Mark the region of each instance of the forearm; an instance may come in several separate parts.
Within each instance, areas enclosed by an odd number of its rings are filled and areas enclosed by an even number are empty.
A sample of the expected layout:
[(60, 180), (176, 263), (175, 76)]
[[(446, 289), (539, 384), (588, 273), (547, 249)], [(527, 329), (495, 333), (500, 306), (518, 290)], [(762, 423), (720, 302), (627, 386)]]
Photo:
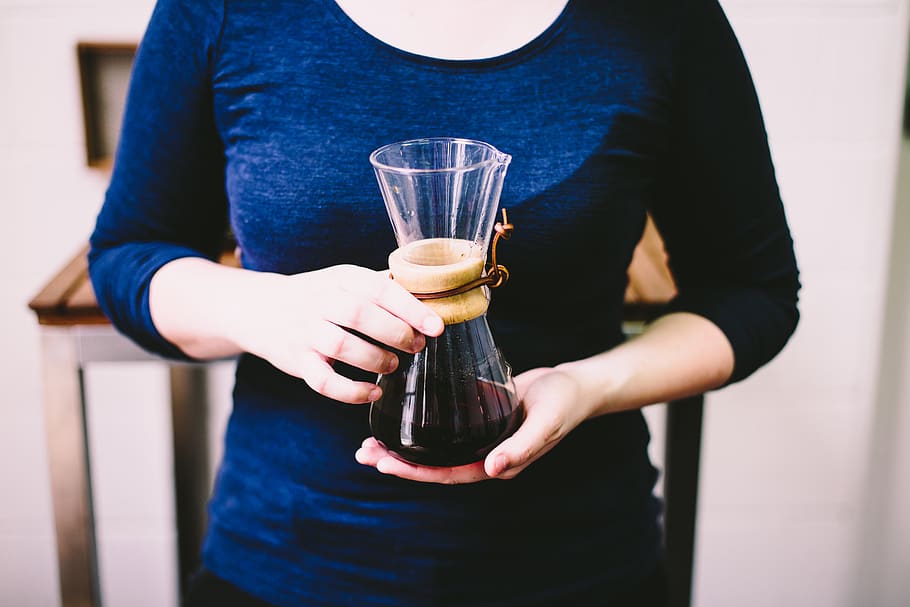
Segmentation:
[(152, 278), (149, 297), (150, 312), (156, 329), (167, 339), (189, 356), (198, 359), (229, 357), (240, 353), (243, 349), (237, 337), (237, 321), (244, 316), (239, 310), (245, 305), (251, 295), (257, 292), (271, 275), (226, 266), (201, 258), (188, 257), (175, 260), (161, 267)]
[(591, 417), (671, 400), (703, 392), (723, 385), (732, 374), (734, 359), (733, 350), (728, 340), (718, 327), (703, 317), (687, 313), (673, 313), (659, 319), (650, 325), (643, 334), (611, 350), (589, 358), (560, 365), (558, 369), (574, 378), (578, 386), (580, 399), (591, 412)]
[(151, 279), (149, 302), (151, 320), (158, 332), (188, 355), (197, 358), (225, 357), (245, 351), (264, 359), (283, 372), (306, 381), (314, 391), (336, 400), (349, 403), (367, 403), (382, 395), (373, 382), (355, 381), (333, 371), (335, 360), (374, 373), (388, 373), (398, 366), (397, 352), (417, 352), (425, 346), (425, 335), (440, 335), (444, 323), (433, 311), (389, 278), (387, 273), (351, 265), (340, 265), (292, 275), (257, 272), (221, 266), (205, 259), (179, 258), (160, 267)]

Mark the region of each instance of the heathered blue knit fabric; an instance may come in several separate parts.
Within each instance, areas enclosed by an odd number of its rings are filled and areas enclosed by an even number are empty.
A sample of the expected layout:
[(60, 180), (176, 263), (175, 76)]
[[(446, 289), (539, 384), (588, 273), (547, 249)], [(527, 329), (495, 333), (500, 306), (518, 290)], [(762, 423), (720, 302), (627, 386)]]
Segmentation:
[[(119, 329), (150, 350), (178, 358), (182, 354), (153, 327), (148, 310), (148, 284), (155, 271), (173, 258), (217, 255), (228, 219), (242, 250), (243, 265), (252, 270), (295, 273), (347, 262), (380, 269), (396, 244), (367, 159), (372, 149), (394, 141), (431, 135), (481, 139), (514, 156), (501, 199), (517, 231), (500, 251), (513, 279), (495, 293), (489, 318), (498, 344), (517, 372), (590, 355), (619, 344), (626, 270), (649, 209), (663, 234), (681, 293), (672, 308), (704, 315), (724, 330), (736, 353), (734, 381), (745, 377), (779, 351), (796, 325), (797, 270), (753, 86), (735, 38), (715, 0), (572, 0), (559, 20), (532, 44), (500, 58), (477, 61), (434, 60), (397, 51), (362, 32), (329, 0), (159, 0), (137, 57), (112, 181), (91, 242), (91, 275), (100, 303)], [(368, 434), (367, 408), (334, 403), (248, 354), (239, 360), (233, 410), (214, 496), (203, 561), (215, 574), (278, 606), (579, 605), (648, 573), (660, 557), (659, 503), (650, 495), (656, 474), (647, 457), (648, 432), (639, 412), (610, 415), (584, 424), (516, 479), (461, 486), (431, 486), (390, 478), (354, 462), (353, 453)]]

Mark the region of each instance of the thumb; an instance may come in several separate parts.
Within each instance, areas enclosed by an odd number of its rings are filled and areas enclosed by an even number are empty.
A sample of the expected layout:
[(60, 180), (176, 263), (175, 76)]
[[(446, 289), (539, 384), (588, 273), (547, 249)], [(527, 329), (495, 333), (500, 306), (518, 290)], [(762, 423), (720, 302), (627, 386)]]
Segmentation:
[(545, 411), (543, 407), (536, 407), (529, 412), (526, 419), (514, 434), (499, 445), (485, 458), (484, 468), (487, 475), (494, 478), (510, 472), (516, 474), (529, 464), (548, 451), (564, 436), (563, 426), (559, 419)]

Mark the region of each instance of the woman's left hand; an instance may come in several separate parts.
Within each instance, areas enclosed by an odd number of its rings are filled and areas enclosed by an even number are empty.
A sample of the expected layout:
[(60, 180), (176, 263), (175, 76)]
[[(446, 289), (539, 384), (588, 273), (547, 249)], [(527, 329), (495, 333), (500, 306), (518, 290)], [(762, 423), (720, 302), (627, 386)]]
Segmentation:
[(590, 415), (590, 411), (581, 400), (581, 390), (576, 379), (563, 370), (550, 368), (537, 368), (514, 377), (517, 393), (525, 408), (526, 419), (514, 434), (499, 445), (482, 461), (456, 467), (428, 467), (405, 462), (396, 458), (372, 437), (366, 439), (354, 457), (359, 463), (376, 467), (380, 472), (416, 481), (450, 484), (469, 483), (493, 478), (511, 479), (550, 450), (572, 430)]

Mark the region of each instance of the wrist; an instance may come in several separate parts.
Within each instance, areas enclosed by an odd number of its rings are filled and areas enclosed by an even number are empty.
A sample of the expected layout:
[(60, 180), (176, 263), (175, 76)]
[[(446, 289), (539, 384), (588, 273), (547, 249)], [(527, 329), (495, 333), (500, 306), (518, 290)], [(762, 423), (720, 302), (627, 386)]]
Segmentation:
[(554, 369), (569, 376), (578, 385), (579, 403), (587, 412), (588, 418), (625, 409), (623, 402), (623, 391), (631, 376), (630, 372), (607, 352), (588, 358), (560, 364)]
[(175, 260), (160, 268), (153, 277), (150, 287), (150, 309), (153, 323), (162, 335), (189, 356), (200, 359), (217, 358), (231, 356), (249, 349), (250, 338), (259, 332), (251, 327), (257, 317), (268, 315), (261, 308), (262, 304), (279, 299), (266, 294), (270, 289), (266, 285), (272, 275), (223, 266), (203, 258), (188, 257)]
[(270, 331), (263, 324), (278, 324), (289, 321), (288, 311), (283, 309), (288, 297), (281, 292), (284, 281), (288, 280), (288, 276), (267, 272), (263, 272), (241, 269), (225, 269), (222, 288), (218, 290), (222, 295), (224, 305), (219, 305), (214, 313), (213, 328), (216, 334), (229, 343), (240, 352), (250, 352), (257, 355), (260, 349), (257, 341)]

